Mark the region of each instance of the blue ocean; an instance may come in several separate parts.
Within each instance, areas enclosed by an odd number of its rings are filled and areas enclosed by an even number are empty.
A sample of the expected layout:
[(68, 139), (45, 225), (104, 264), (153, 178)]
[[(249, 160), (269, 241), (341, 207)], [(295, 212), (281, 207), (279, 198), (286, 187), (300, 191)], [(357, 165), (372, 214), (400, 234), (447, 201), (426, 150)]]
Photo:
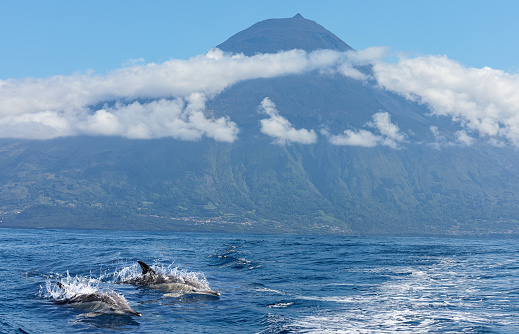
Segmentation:
[[(519, 333), (519, 240), (489, 239), (465, 239), (422, 237), (357, 237), (215, 234), (59, 230), (0, 229), (0, 333), (131, 333), (392, 333)], [(190, 275), (221, 294), (219, 298), (189, 297), (169, 294), (144, 287), (119, 283), (116, 278), (125, 273), (139, 271), (137, 259), (172, 273)], [(143, 316), (96, 314), (58, 303), (52, 292), (57, 282), (80, 283), (98, 291), (111, 291), (124, 297), (130, 306)]]

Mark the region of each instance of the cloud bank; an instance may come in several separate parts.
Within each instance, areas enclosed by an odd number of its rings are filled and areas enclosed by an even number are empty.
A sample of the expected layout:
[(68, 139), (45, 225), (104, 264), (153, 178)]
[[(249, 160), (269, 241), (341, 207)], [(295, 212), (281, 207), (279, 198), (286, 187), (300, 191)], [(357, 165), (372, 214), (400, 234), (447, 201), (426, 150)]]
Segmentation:
[(267, 114), (269, 118), (261, 120), (261, 132), (269, 136), (274, 138), (274, 143), (283, 145), (288, 143), (311, 144), (315, 143), (317, 140), (317, 135), (314, 130), (300, 129), (295, 129), (289, 121), (285, 117), (280, 116), (275, 104), (267, 97), (264, 98), (259, 107), (259, 111)]
[[(519, 146), (519, 74), (511, 74), (489, 68), (468, 68), (444, 56), (428, 56), (413, 58), (402, 58), (393, 63), (383, 61), (387, 50), (383, 48), (370, 48), (365, 50), (344, 52), (321, 50), (308, 53), (299, 49), (271, 54), (260, 54), (250, 57), (239, 54), (227, 54), (217, 49), (187, 60), (171, 60), (158, 64), (133, 64), (104, 75), (78, 74), (41, 79), (35, 78), (0, 80), (0, 137), (40, 139), (80, 135), (103, 135), (145, 139), (150, 138), (169, 137), (181, 140), (199, 140), (205, 137), (224, 142), (233, 142), (238, 138), (239, 130), (237, 124), (227, 117), (214, 118), (205, 109), (206, 101), (215, 97), (225, 89), (241, 81), (318, 71), (324, 74), (337, 74), (375, 84), (430, 107), (432, 115), (447, 116), (462, 127), (454, 144), (471, 146), (479, 135), (495, 145), (507, 143)], [(391, 123), (388, 113), (376, 113), (364, 130), (346, 130), (343, 134), (328, 137), (335, 145), (379, 146), (398, 147), (406, 141), (397, 126)], [(262, 121), (262, 132), (274, 138), (277, 143), (313, 143), (318, 136), (311, 130), (295, 129), (276, 109), (271, 100), (263, 100), (261, 109), (270, 117)], [(446, 142), (437, 137), (438, 146), (446, 146)], [(363, 65), (371, 65), (371, 71), (361, 70)]]
[[(427, 104), (435, 115), (449, 116), (468, 131), (490, 139), (494, 142), (504, 140), (519, 147), (519, 74), (514, 75), (486, 67), (481, 69), (464, 67), (459, 63), (442, 56), (428, 56), (409, 59), (402, 59), (396, 64), (377, 62), (374, 66), (374, 75), (379, 85), (404, 96), (409, 99)], [(466, 137), (462, 136), (461, 141), (468, 141)]]
[[(0, 80), (0, 137), (47, 139), (64, 136), (83, 135), (106, 135), (143, 138), (171, 137), (184, 140), (197, 140), (204, 136), (220, 141), (231, 142), (237, 138), (238, 128), (232, 120), (225, 118), (213, 119), (204, 112), (206, 99), (214, 97), (226, 88), (240, 81), (261, 78), (269, 78), (290, 74), (297, 74), (315, 70), (328, 70), (348, 61), (348, 54), (327, 50), (321, 50), (310, 53), (300, 50), (295, 50), (271, 54), (261, 54), (251, 57), (227, 54), (216, 48), (207, 53), (187, 60), (172, 60), (159, 64), (136, 65), (119, 69), (104, 76), (90, 74), (52, 77), (44, 79), (33, 78), (10, 80)], [(92, 107), (110, 101), (118, 101), (113, 107), (96, 108)], [(268, 126), (273, 126), (283, 118), (273, 116)], [(157, 101), (147, 103), (134, 102), (140, 99)]]
[(193, 93), (202, 93), (208, 96), (214, 96), (226, 88), (242, 80), (261, 78), (270, 78), (282, 75), (303, 73), (310, 70), (328, 67), (340, 58), (340, 53), (325, 50), (309, 54), (300, 50), (295, 50), (273, 54), (257, 55), (252, 57), (225, 54), (217, 48), (207, 53), (187, 60), (172, 60), (159, 64), (153, 63), (128, 67), (117, 70), (105, 76), (85, 75), (57, 76), (45, 79), (32, 78), (0, 81), (0, 116), (32, 113), (46, 111), (62, 111), (68, 113), (104, 101), (132, 99), (152, 99), (188, 96)]
[(238, 133), (238, 129), (235, 123), (226, 118), (209, 119), (202, 113), (205, 106), (205, 97), (200, 94), (193, 94), (187, 98), (188, 104), (184, 106), (184, 101), (180, 98), (172, 100), (161, 99), (157, 101), (142, 104), (137, 102), (127, 105), (117, 103), (114, 107), (98, 110), (93, 114), (87, 116), (85, 120), (78, 124), (78, 128), (82, 133), (94, 135), (102, 135), (121, 136), (136, 139), (143, 139), (167, 137), (191, 141), (200, 140), (203, 136), (225, 142), (234, 142)]
[(200, 94), (193, 94), (185, 99), (179, 98), (170, 100), (162, 99), (147, 103), (134, 102), (130, 104), (123, 104), (118, 102), (112, 107), (105, 107), (92, 113), (88, 110), (82, 109), (69, 113), (62, 111), (45, 111), (15, 115), (0, 118), (0, 133), (3, 137), (33, 139), (43, 139), (79, 135), (89, 135), (120, 136), (135, 139), (146, 139), (166, 137), (191, 141), (200, 140), (203, 136), (225, 142), (233, 142), (237, 137), (239, 130), (235, 123), (224, 117), (216, 119), (207, 117), (203, 112), (205, 105), (205, 97)]

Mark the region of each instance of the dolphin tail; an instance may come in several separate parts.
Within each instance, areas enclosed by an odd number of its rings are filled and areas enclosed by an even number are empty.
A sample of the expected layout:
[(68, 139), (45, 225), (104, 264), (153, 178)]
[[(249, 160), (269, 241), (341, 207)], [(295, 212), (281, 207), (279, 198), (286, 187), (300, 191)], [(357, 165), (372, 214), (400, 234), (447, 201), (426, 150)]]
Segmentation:
[(148, 274), (146, 273), (156, 274), (156, 273), (150, 266), (145, 263), (141, 261), (137, 261), (141, 267), (143, 276), (144, 275)]

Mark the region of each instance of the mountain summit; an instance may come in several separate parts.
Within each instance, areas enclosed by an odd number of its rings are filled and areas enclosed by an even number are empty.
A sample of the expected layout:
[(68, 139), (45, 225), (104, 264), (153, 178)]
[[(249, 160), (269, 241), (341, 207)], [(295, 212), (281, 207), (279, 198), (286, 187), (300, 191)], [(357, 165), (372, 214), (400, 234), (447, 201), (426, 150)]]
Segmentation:
[(242, 53), (247, 56), (252, 56), (258, 53), (275, 53), (281, 51), (296, 49), (304, 50), (309, 52), (320, 49), (331, 49), (341, 51), (351, 50), (352, 48), (332, 33), (312, 20), (305, 19), (301, 14), (297, 14), (293, 18), (273, 19), (269, 19), (259, 22), (244, 30), (232, 36), (228, 40), (217, 46), (220, 50), (233, 53)]

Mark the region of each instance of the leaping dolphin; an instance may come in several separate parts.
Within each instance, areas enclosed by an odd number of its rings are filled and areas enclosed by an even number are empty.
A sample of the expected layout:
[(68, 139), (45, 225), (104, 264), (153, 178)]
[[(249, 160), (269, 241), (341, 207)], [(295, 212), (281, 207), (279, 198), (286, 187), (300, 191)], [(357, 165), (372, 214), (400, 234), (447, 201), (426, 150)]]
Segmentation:
[(202, 287), (200, 283), (188, 277), (180, 277), (156, 272), (155, 270), (145, 263), (141, 261), (137, 261), (142, 270), (142, 274), (136, 277), (123, 282), (122, 283), (152, 288), (164, 291), (175, 291), (183, 293), (205, 295), (220, 296), (221, 293)]
[[(70, 297), (68, 296), (62, 299), (57, 299), (55, 303), (64, 304), (80, 309), (87, 310), (94, 315), (106, 314), (142, 316), (139, 312), (134, 311), (129, 305), (124, 297), (115, 293), (96, 291), (98, 292), (83, 293), (72, 293)], [(57, 286), (61, 289), (64, 294), (67, 295), (68, 286), (60, 282), (57, 282)]]

